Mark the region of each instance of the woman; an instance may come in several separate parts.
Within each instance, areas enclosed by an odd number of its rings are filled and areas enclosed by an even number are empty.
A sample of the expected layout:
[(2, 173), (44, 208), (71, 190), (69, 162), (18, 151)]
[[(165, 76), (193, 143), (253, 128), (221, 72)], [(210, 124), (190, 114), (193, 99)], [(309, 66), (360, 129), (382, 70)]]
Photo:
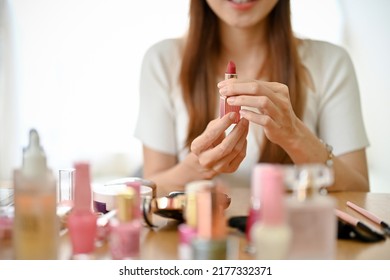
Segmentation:
[[(191, 0), (189, 29), (185, 38), (167, 39), (152, 46), (145, 55), (141, 75), (139, 118), (135, 134), (143, 142), (144, 162), (144, 177), (156, 182), (160, 194), (181, 189), (189, 181), (219, 177), (234, 186), (249, 186), (252, 167), (259, 162), (304, 164), (332, 162), (335, 173), (335, 182), (328, 190), (346, 190), (369, 191), (368, 173), (365, 150), (368, 144), (361, 111), (359, 91), (353, 66), (348, 54), (340, 47), (328, 43), (294, 37), (291, 26), (289, 0)], [(241, 106), (239, 123), (233, 124), (236, 112), (218, 118), (219, 95), (227, 96), (227, 102), (232, 105)], [(237, 67), (238, 79), (223, 80), (228, 61), (233, 61)]]

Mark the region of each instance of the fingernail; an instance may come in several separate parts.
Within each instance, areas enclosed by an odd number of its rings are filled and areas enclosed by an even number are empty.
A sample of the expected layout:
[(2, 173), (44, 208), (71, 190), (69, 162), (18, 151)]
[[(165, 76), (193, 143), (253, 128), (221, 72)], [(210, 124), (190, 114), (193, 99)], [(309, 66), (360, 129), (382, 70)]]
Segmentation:
[(231, 97), (227, 98), (227, 103), (230, 105), (234, 105), (234, 103), (236, 99), (235, 97)]
[(230, 112), (229, 115), (229, 119), (234, 120), (236, 119), (236, 115), (235, 112)]
[(219, 93), (222, 95), (224, 95), (225, 94), (227, 90), (226, 87), (223, 87), (219, 89)]

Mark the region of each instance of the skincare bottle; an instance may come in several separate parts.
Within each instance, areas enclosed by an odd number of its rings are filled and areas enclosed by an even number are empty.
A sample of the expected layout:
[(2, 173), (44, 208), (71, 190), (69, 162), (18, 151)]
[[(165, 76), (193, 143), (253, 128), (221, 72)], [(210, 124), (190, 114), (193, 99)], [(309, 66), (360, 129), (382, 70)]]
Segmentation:
[(203, 189), (197, 191), (196, 196), (197, 206), (196, 204), (197, 212), (197, 229), (196, 236), (192, 240), (192, 248), (193, 258), (196, 260), (227, 260), (227, 225), (224, 210), (224, 205), (223, 196), (217, 185)]
[(116, 216), (110, 220), (110, 230), (109, 243), (112, 259), (118, 260), (131, 259), (139, 259), (140, 249), (140, 240), (141, 222), (135, 211), (136, 208), (139, 209), (138, 196), (135, 190), (131, 188), (128, 188), (116, 196)]
[(285, 198), (284, 177), (282, 168), (278, 165), (264, 164), (259, 164), (254, 170), (261, 179), (259, 182), (260, 186), (261, 197), (260, 201), (261, 207), (261, 219), (254, 223), (251, 231), (252, 239), (255, 249), (255, 258), (263, 260), (268, 259), (278, 260), (285, 259), (286, 260), (291, 238), (291, 232), (285, 218)]
[(92, 259), (95, 248), (95, 241), (97, 234), (97, 215), (92, 210), (92, 198), (90, 178), (90, 167), (88, 162), (77, 162), (74, 164), (75, 172), (75, 182), (74, 186), (75, 190), (74, 201), (74, 205), (68, 217), (67, 222), (72, 248), (72, 259)]
[(56, 213), (57, 195), (56, 180), (52, 172), (47, 166), (46, 156), (43, 149), (40, 145), (40, 141), (38, 133), (34, 128), (29, 133), (29, 143), (27, 147), (23, 149), (23, 160), (22, 167), (14, 171), (14, 198), (15, 210), (13, 236), (13, 244), (16, 259), (38, 259), (42, 260), (57, 259), (58, 255), (59, 223)]
[(254, 167), (252, 174), (251, 188), (250, 199), (250, 206), (245, 231), (247, 241), (248, 245), (246, 250), (250, 253), (254, 254), (255, 249), (251, 237), (251, 230), (254, 223), (260, 221), (260, 206), (261, 208), (260, 201), (261, 178), (262, 174), (261, 169), (264, 166), (259, 164)]
[(320, 189), (331, 184), (333, 180), (333, 176), (330, 169), (324, 165), (314, 165), (309, 165), (289, 167), (286, 171), (288, 183), (292, 188), (292, 194), (290, 194), (287, 201), (288, 217), (288, 222), (292, 230), (292, 241), (289, 253), (288, 259), (333, 259), (335, 256), (337, 233), (337, 219), (334, 213), (335, 205), (335, 200), (327, 195), (320, 192)]

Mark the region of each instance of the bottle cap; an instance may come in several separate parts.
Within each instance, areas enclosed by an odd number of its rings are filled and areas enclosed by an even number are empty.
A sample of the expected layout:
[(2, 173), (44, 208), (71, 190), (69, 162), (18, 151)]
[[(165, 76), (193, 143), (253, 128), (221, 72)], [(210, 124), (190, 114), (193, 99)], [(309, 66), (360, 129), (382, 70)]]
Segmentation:
[(267, 164), (265, 165), (260, 165), (256, 170), (261, 179), (260, 183), (261, 185), (261, 199), (262, 223), (269, 225), (279, 225), (284, 223), (284, 176), (282, 168), (280, 166)]
[(302, 165), (294, 165), (285, 167), (285, 181), (289, 188), (293, 190), (295, 196), (299, 201), (303, 201), (314, 196), (314, 195), (321, 194), (325, 191), (326, 193), (326, 188), (331, 185), (334, 181), (334, 176), (332, 168), (324, 164), (306, 164)]
[(75, 172), (75, 182), (74, 187), (75, 191), (74, 198), (74, 209), (81, 210), (87, 210), (92, 211), (92, 196), (90, 180), (90, 166), (88, 162), (77, 162), (74, 164)]
[(118, 220), (123, 223), (126, 222), (132, 221), (135, 217), (134, 209), (134, 205), (136, 197), (136, 192), (131, 188), (127, 188), (121, 192), (117, 194), (116, 200), (117, 214)]
[(250, 196), (251, 202), (251, 207), (254, 209), (259, 209), (260, 207), (261, 195), (262, 181), (265, 179), (262, 177), (266, 176), (263, 170), (265, 170), (269, 164), (262, 163), (260, 164), (255, 165), (252, 173), (251, 184), (251, 198)]

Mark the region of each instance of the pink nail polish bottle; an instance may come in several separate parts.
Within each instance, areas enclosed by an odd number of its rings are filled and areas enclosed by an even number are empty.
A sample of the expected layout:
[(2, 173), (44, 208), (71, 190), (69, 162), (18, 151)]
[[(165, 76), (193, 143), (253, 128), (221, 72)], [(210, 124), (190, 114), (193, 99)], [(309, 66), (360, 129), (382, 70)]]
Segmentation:
[(88, 162), (78, 162), (74, 164), (75, 170), (75, 186), (74, 206), (69, 216), (67, 221), (70, 238), (72, 246), (72, 259), (92, 259), (95, 248), (95, 241), (97, 233), (97, 215), (92, 210), (92, 197), (90, 179), (90, 167)]
[(131, 259), (139, 259), (140, 247), (140, 240), (141, 222), (135, 209), (139, 209), (138, 198), (137, 192), (132, 188), (129, 187), (125, 190), (116, 196), (116, 204), (117, 214), (110, 222), (110, 232), (109, 243), (112, 259), (118, 260)]

